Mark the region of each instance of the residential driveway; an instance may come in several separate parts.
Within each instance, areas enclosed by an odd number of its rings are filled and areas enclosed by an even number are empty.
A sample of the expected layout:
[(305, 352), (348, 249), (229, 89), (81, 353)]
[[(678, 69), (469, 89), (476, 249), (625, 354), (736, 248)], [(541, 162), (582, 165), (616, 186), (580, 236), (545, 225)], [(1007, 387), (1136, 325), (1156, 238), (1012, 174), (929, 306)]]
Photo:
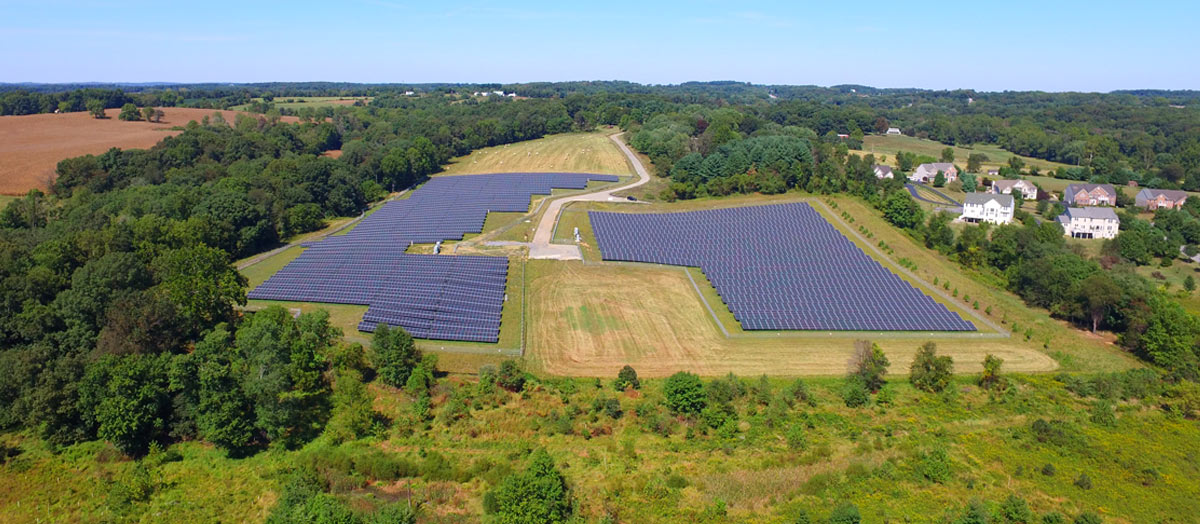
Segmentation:
[(609, 137), (626, 156), (634, 167), (638, 180), (626, 185), (602, 190), (590, 193), (577, 194), (556, 199), (550, 202), (535, 229), (533, 239), (530, 245), (530, 259), (582, 260), (582, 256), (577, 246), (570, 244), (551, 244), (554, 229), (563, 206), (571, 202), (589, 201), (604, 202), (630, 202), (625, 198), (613, 196), (614, 192), (635, 188), (650, 182), (650, 175), (637, 157), (620, 138), (625, 133), (618, 133)]

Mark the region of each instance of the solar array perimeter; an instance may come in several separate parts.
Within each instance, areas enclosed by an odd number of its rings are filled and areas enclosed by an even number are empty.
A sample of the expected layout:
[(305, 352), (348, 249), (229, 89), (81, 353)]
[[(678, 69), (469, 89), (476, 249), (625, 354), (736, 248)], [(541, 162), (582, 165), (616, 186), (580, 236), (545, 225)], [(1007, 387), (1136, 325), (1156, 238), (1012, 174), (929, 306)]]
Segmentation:
[(412, 244), (462, 239), (465, 233), (481, 233), (488, 212), (527, 212), (533, 194), (550, 194), (552, 188), (584, 189), (589, 181), (617, 182), (617, 176), (571, 173), (510, 173), (489, 175), (468, 175), (434, 178), (412, 193), (408, 199), (389, 202), (346, 234), (307, 244), (302, 254), (247, 295), (254, 299), (369, 305), (358, 329), (370, 332), (380, 323), (403, 327), (415, 338), (485, 342), (498, 342), (508, 267), (508, 258), (480, 256), (412, 255), (403, 253)]
[(889, 271), (862, 251), (805, 202), (686, 212), (650, 214), (600, 212), (588, 212), (604, 260), (654, 263), (700, 267), (745, 330), (914, 331), (974, 331), (976, 327)]

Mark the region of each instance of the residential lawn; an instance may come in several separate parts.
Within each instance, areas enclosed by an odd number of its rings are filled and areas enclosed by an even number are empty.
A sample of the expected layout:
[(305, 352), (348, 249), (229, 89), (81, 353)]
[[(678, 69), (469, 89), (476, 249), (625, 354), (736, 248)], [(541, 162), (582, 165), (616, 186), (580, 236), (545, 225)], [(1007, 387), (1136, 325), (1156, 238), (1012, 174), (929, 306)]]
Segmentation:
[[(869, 135), (864, 137), (862, 150), (851, 150), (859, 154), (873, 153), (877, 157), (881, 154), (887, 155), (887, 161), (879, 162), (893, 166), (896, 152), (903, 151), (939, 158), (946, 145), (936, 141), (900, 135)], [(952, 146), (955, 154), (955, 163), (965, 169), (968, 157), (972, 153), (983, 153), (990, 159), (983, 163), (985, 173), (987, 168), (997, 168), (1006, 164), (1011, 157), (1016, 156), (1023, 159), (1027, 167), (1036, 166), (1043, 171), (1053, 170), (1059, 167), (1072, 167), (1069, 165), (1016, 155), (995, 145), (977, 144), (970, 146)]]

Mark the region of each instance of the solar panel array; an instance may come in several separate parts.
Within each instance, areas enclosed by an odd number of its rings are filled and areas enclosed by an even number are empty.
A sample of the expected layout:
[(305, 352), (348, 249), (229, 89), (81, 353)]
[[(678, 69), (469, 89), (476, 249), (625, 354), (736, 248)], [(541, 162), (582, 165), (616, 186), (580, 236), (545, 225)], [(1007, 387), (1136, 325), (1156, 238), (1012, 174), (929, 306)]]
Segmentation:
[(358, 329), (370, 332), (380, 323), (403, 327), (415, 338), (486, 342), (498, 342), (509, 259), (502, 257), (404, 254), (411, 244), (463, 239), (464, 234), (481, 232), (488, 212), (526, 212), (533, 194), (550, 194), (552, 188), (583, 189), (590, 180), (616, 182), (617, 176), (570, 173), (515, 173), (507, 174), (442, 177), (432, 179), (403, 200), (388, 202), (346, 234), (305, 244), (305, 252), (247, 295), (254, 299), (369, 305)]
[(653, 214), (588, 212), (604, 260), (656, 263), (700, 267), (745, 330), (922, 331), (973, 331), (977, 328), (880, 265), (851, 242), (807, 204), (793, 203), (688, 212)]

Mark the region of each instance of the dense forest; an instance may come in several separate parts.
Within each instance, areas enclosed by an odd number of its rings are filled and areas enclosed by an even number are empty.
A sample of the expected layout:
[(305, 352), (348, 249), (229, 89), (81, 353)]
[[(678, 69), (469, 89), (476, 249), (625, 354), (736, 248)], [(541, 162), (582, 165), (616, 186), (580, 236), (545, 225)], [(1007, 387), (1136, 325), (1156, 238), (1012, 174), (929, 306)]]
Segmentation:
[[(947, 143), (994, 143), (1021, 154), (1078, 165), (1055, 175), (1072, 179), (1200, 189), (1200, 117), (1188, 93), (1048, 94), (757, 86), (731, 82), (666, 86), (607, 83), (403, 86), (311, 85), (88, 87), (68, 91), (25, 87), (0, 93), (0, 115), (80, 110), (97, 98), (108, 108), (125, 105), (226, 107), (264, 96), (373, 96), (367, 106), (305, 109), (300, 123), (283, 123), (269, 103), (262, 115), (204, 119), (147, 150), (118, 150), (61, 161), (50, 193), (31, 192), (0, 211), (0, 404), (0, 430), (26, 431), (57, 449), (88, 441), (105, 440), (125, 455), (156, 460), (171, 443), (201, 440), (238, 459), (272, 449), (297, 449), (320, 437), (339, 443), (377, 434), (393, 422), (373, 410), (366, 383), (400, 388), (415, 399), (403, 432), (418, 433), (465, 418), (470, 410), (502, 407), (512, 395), (559, 395), (563, 405), (537, 423), (555, 432), (578, 433), (578, 420), (620, 420), (623, 403), (615, 396), (595, 395), (585, 412), (574, 381), (540, 383), (513, 362), (483, 372), (478, 382), (448, 390), (432, 356), (419, 354), (406, 332), (380, 329), (369, 349), (345, 342), (323, 313), (291, 316), (280, 307), (241, 315), (246, 283), (231, 262), (276, 247), (292, 236), (324, 227), (326, 219), (357, 215), (373, 203), (438, 171), (450, 158), (484, 147), (618, 124), (668, 183), (659, 197), (667, 200), (792, 191), (859, 197), (917, 240), (1081, 329), (1107, 330), (1155, 371), (1105, 379), (1128, 387), (1124, 399), (1161, 398), (1181, 417), (1196, 417), (1200, 371), (1200, 321), (1167, 292), (1132, 271), (1139, 265), (1166, 265), (1200, 245), (1200, 204), (1158, 214), (1152, 222), (1124, 216), (1121, 235), (1105, 245), (1099, 262), (1068, 247), (1048, 205), (1039, 216), (1021, 211), (1018, 224), (951, 230), (947, 215), (925, 213), (896, 180), (878, 180), (871, 170), (877, 159), (850, 154), (848, 142), (891, 126)], [(310, 453), (288, 474), (270, 522), (359, 522), (364, 518), (331, 495), (340, 483), (418, 475), (434, 479), (489, 479), (484, 509), (500, 522), (558, 522), (573, 511), (563, 473), (539, 448), (515, 453), (524, 468), (478, 463), (469, 469), (448, 464), (423, 448), (421, 464), (341, 451)], [(830, 401), (799, 381), (782, 389), (767, 380), (749, 385), (735, 377), (706, 382), (685, 373), (662, 383), (662, 396), (637, 404), (637, 418), (648, 433), (710, 439), (711, 451), (734, 453), (743, 423), (800, 427), (792, 407)], [(885, 394), (881, 353), (866, 348), (843, 402), (854, 408)], [(946, 482), (946, 457), (933, 451), (910, 466), (922, 482)], [(930, 348), (927, 363), (935, 385), (913, 383), (918, 390), (943, 390), (952, 378)], [(382, 505), (369, 517), (379, 522), (412, 522), (410, 507)], [(980, 398), (1039, 394), (1000, 386), (998, 362)], [(1043, 421), (1018, 438), (1057, 439), (1069, 431)], [(466, 91), (491, 86), (531, 98), (478, 100)], [(806, 430), (788, 430), (783, 447), (804, 448)], [(617, 392), (639, 388), (633, 369), (618, 378)], [(1069, 383), (1082, 398), (1107, 395), (1077, 381)], [(814, 433), (842, 413), (804, 422)], [(833, 512), (858, 515), (850, 502)], [(1025, 501), (1004, 501), (1020, 511)]]

